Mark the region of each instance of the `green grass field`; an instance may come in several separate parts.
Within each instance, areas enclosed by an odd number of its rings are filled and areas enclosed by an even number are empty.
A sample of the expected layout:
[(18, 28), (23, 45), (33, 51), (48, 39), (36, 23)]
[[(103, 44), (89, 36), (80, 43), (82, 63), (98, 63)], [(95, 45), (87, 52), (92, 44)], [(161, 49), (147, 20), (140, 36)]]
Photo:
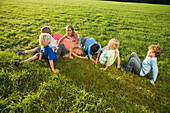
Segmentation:
[[(20, 0), (0, 0), (0, 111), (3, 113), (11, 112), (9, 113), (20, 112), (30, 113), (39, 112), (48, 112), (52, 113), (57, 112), (139, 112), (170, 112), (170, 72), (169, 68), (170, 44), (170, 5), (146, 4), (102, 1), (84, 0), (47, 0)], [(147, 53), (149, 45), (158, 44), (163, 48), (163, 53), (158, 59), (158, 64), (159, 72), (155, 87), (149, 81), (152, 76), (151, 71), (146, 77), (140, 77), (132, 73), (127, 73), (116, 69), (117, 61), (104, 72), (99, 69), (102, 65), (96, 65), (89, 60), (84, 60), (76, 58), (72, 59), (60, 57), (58, 61), (54, 63), (55, 68), (60, 69), (60, 73), (55, 73), (51, 71), (48, 61), (42, 62), (37, 60), (24, 63), (17, 68), (14, 64), (14, 60), (21, 60), (26, 59), (34, 55), (35, 53), (18, 56), (16, 53), (17, 48), (24, 50), (28, 50), (33, 48), (39, 46), (39, 37), (41, 28), (48, 25), (51, 29), (53, 34), (56, 32), (65, 35), (65, 26), (71, 24), (80, 35), (82, 40), (88, 36), (94, 37), (102, 46), (106, 46), (109, 40), (113, 38), (120, 40), (120, 46), (119, 48), (121, 60), (121, 65), (127, 62), (128, 58), (132, 52), (137, 52), (142, 62)], [(97, 58), (95, 54), (93, 58)]]

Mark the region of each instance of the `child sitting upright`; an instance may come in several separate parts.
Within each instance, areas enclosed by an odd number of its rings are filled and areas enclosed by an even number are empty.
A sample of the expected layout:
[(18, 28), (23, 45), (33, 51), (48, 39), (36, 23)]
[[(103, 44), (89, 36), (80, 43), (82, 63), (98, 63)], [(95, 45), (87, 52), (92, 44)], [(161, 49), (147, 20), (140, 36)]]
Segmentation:
[(59, 71), (58, 69), (54, 69), (54, 66), (53, 62), (55, 62), (62, 53), (63, 49), (62, 51), (62, 47), (59, 52), (58, 50), (56, 54), (54, 51), (49, 45), (51, 41), (51, 35), (46, 33), (42, 33), (39, 37), (39, 43), (41, 46), (40, 53), (35, 54), (34, 56), (25, 60), (21, 61), (15, 61), (15, 65), (17, 65), (17, 66), (21, 63), (30, 61), (35, 60), (39, 58), (40, 61), (43, 55), (47, 60), (48, 58), (50, 65), (50, 66), (52, 70), (52, 71), (56, 72), (60, 72)]
[(96, 64), (98, 64), (100, 62), (102, 65), (103, 63), (105, 67), (100, 69), (106, 70), (108, 67), (109, 66), (111, 66), (114, 62), (116, 59), (116, 57), (118, 61), (117, 66), (117, 68), (121, 68), (120, 65), (120, 58), (118, 49), (119, 45), (119, 41), (115, 39), (111, 39), (108, 44), (108, 46), (106, 46), (100, 50), (102, 51), (98, 53), (96, 60)]
[[(55, 49), (57, 46), (57, 44), (55, 40), (52, 36), (51, 34), (51, 30), (50, 27), (46, 26), (42, 28), (41, 29), (41, 33), (46, 33), (50, 34), (51, 38), (51, 40), (50, 44), (49, 44), (52, 49)], [(31, 50), (25, 51), (24, 51), (17, 49), (18, 56), (19, 55), (26, 54), (36, 52), (40, 52), (41, 47), (37, 47), (32, 49)]]
[(152, 79), (150, 81), (154, 86), (155, 84), (155, 83), (158, 73), (157, 58), (158, 57), (160, 56), (162, 52), (162, 48), (160, 46), (156, 45), (152, 45), (147, 49), (149, 49), (148, 53), (146, 57), (142, 63), (141, 62), (139, 58), (136, 53), (133, 52), (129, 58), (128, 62), (124, 69), (125, 71), (130, 72), (135, 72), (133, 73), (141, 76), (144, 76), (152, 70)]

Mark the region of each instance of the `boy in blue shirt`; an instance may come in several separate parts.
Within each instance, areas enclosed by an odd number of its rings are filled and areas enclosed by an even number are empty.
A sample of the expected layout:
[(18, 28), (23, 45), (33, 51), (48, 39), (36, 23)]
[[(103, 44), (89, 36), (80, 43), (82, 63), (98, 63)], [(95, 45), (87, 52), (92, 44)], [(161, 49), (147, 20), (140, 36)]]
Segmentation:
[(85, 50), (88, 54), (89, 59), (94, 62), (97, 62), (92, 58), (92, 54), (99, 53), (101, 50), (101, 46), (98, 42), (97, 43), (93, 37), (87, 37), (83, 40), (82, 45), (83, 49), (84, 47), (84, 52)]
[(63, 43), (60, 43), (57, 49), (56, 48), (54, 53), (54, 51), (49, 45), (51, 41), (51, 35), (46, 33), (42, 33), (39, 37), (39, 43), (41, 46), (41, 52), (28, 59), (21, 61), (15, 61), (15, 65), (19, 65), (20, 62), (25, 62), (37, 59), (39, 58), (40, 61), (43, 55), (47, 60), (48, 58), (50, 65), (50, 66), (52, 70), (52, 71), (56, 72), (60, 72), (59, 71), (58, 69), (54, 69), (54, 65), (53, 62), (57, 61), (57, 60), (61, 54), (61, 56), (65, 56), (69, 53), (68, 52)]
[(160, 46), (156, 45), (151, 45), (149, 48), (148, 54), (142, 63), (141, 62), (139, 58), (136, 53), (132, 53), (130, 57), (129, 56), (128, 64), (125, 66), (124, 70), (128, 72), (133, 72), (138, 75), (143, 76), (144, 76), (152, 70), (152, 79), (149, 81), (154, 85), (156, 84), (154, 83), (156, 80), (158, 73), (157, 58), (158, 57), (160, 56), (162, 52), (162, 48)]

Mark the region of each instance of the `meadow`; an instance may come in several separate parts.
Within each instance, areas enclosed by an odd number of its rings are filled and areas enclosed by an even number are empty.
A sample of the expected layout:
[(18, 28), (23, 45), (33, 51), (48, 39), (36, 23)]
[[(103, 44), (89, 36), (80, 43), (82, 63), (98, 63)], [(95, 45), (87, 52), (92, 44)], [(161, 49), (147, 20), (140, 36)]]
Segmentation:
[[(170, 112), (170, 72), (169, 68), (170, 44), (170, 5), (168, 5), (133, 3), (105, 1), (83, 0), (0, 0), (0, 111), (3, 113), (26, 112), (24, 113), (45, 112), (53, 113), (56, 112), (137, 112)], [(18, 56), (16, 52), (17, 48), (24, 50), (28, 50), (39, 46), (39, 37), (41, 28), (48, 25), (52, 31), (52, 35), (56, 32), (65, 35), (65, 26), (71, 24), (80, 35), (82, 40), (88, 36), (94, 37), (103, 47), (107, 45), (110, 39), (114, 38), (119, 40), (120, 44), (119, 48), (121, 60), (121, 65), (126, 64), (131, 52), (136, 52), (142, 61), (146, 57), (149, 46), (153, 44), (160, 45), (163, 49), (163, 53), (158, 59), (158, 64), (159, 72), (155, 87), (149, 81), (152, 76), (152, 71), (146, 77), (140, 77), (134, 74), (121, 71), (116, 68), (117, 62), (116, 62), (105, 71), (100, 70), (101, 65), (96, 65), (89, 60), (84, 60), (76, 58), (72, 59), (60, 57), (54, 64), (55, 68), (59, 69), (61, 73), (55, 73), (51, 71), (48, 61), (43, 62), (37, 60), (24, 63), (16, 67), (14, 64), (14, 60), (22, 60), (33, 56), (35, 53)], [(94, 54), (94, 59), (97, 57)]]

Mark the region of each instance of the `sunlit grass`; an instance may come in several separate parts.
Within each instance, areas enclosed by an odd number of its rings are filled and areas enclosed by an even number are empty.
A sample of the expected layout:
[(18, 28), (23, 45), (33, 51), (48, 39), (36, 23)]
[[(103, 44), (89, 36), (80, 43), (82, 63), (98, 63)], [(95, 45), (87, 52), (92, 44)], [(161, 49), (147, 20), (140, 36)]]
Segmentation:
[[(48, 2), (45, 0), (14, 0), (16, 1), (6, 0), (0, 2), (0, 57), (0, 111), (3, 112), (122, 112), (169, 112), (170, 93), (169, 92), (169, 77), (170, 73), (168, 63), (169, 59), (170, 19), (170, 6), (164, 5), (116, 2), (85, 0), (49, 0)], [(52, 29), (52, 35), (56, 32), (65, 35), (65, 26), (71, 24), (80, 35), (82, 40), (88, 36), (94, 37), (102, 46), (106, 46), (111, 38), (115, 38), (120, 41), (120, 45), (119, 49), (121, 58), (121, 64), (127, 63), (128, 58), (131, 52), (136, 52), (143, 61), (151, 44), (158, 44), (163, 48), (163, 52), (161, 56), (158, 60), (159, 74), (156, 82), (156, 86), (152, 86), (148, 80), (152, 78), (152, 73), (150, 73), (145, 77), (140, 77), (131, 73), (127, 73), (117, 69), (116, 66), (116, 62), (105, 71), (100, 70), (101, 64), (96, 65), (89, 60), (84, 60), (76, 58), (72, 59), (66, 58), (59, 58), (57, 62), (53, 65), (60, 70), (60, 73), (53, 73), (50, 68), (48, 61), (42, 62), (37, 60), (35, 61), (24, 63), (18, 67), (14, 66), (14, 60), (22, 60), (31, 57), (35, 53), (19, 56), (16, 53), (17, 48), (27, 50), (39, 46), (38, 39), (41, 27), (48, 26)]]

